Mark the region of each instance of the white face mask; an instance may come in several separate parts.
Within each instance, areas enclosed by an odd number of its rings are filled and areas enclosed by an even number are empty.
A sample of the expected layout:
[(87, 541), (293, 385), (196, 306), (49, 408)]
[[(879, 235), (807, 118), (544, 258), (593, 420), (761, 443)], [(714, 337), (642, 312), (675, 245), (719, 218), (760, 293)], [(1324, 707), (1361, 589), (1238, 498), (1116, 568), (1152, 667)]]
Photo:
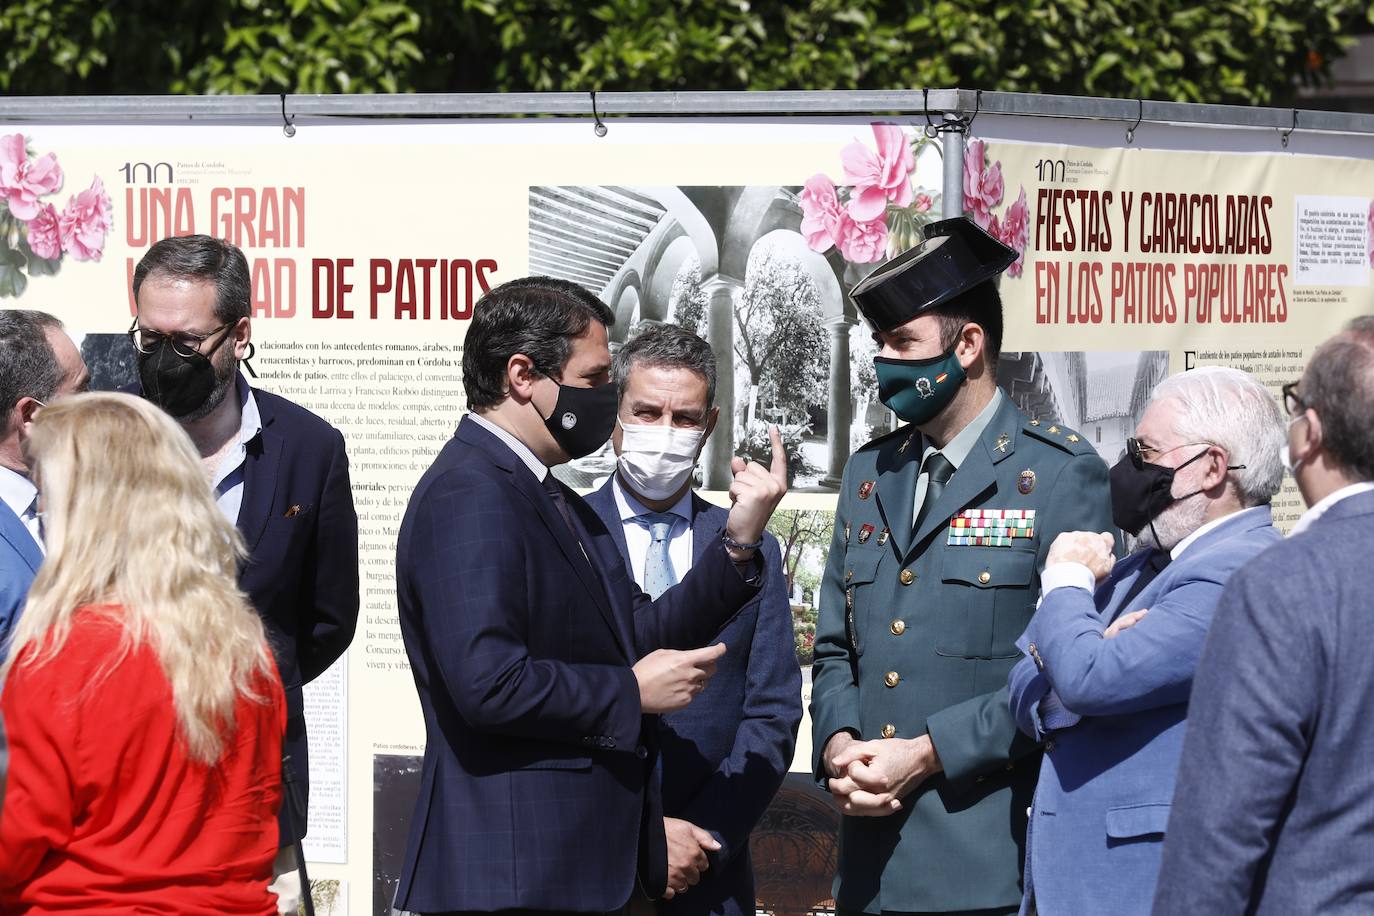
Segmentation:
[(704, 429), (674, 427), (659, 425), (627, 424), (620, 422), (622, 433), (621, 451), (618, 460), (618, 467), (623, 479), (636, 494), (650, 500), (664, 500), (676, 494), (690, 476), (697, 460), (697, 453), (705, 433)]
[[(1285, 434), (1285, 441), (1280, 450), (1280, 460), (1284, 468), (1289, 475), (1295, 476), (1297, 469), (1305, 459), (1300, 459), (1295, 463), (1291, 457), (1289, 445)], [(1287, 429), (1291, 429), (1292, 425), (1298, 421), (1306, 418), (1305, 412), (1289, 421)]]

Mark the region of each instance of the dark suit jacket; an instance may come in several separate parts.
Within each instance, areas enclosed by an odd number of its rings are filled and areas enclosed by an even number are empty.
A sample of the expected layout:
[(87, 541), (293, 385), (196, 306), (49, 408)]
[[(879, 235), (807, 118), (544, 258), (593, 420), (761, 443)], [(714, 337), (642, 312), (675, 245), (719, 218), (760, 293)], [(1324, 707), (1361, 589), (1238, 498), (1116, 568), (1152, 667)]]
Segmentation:
[(6, 504), (0, 502), (0, 662), (7, 656), (7, 639), (24, 605), (28, 591), (44, 556), (22, 521)]
[(538, 479), (508, 446), (466, 417), (412, 494), (398, 539), (397, 570), (400, 623), (427, 726), (427, 748), (395, 906), (414, 912), (515, 908), (605, 912), (626, 904), (634, 887), (637, 864), (643, 886), (656, 897), (666, 882), (666, 853), (658, 794), (647, 790), (657, 754), (657, 718), (642, 715), (632, 663), (655, 648), (698, 648), (759, 591), (734, 570), (717, 535), (684, 581), (652, 603), (634, 584), (605, 525), (574, 492), (562, 488), (580, 529), (576, 540)]
[[(728, 647), (708, 687), (687, 709), (660, 717), (663, 807), (664, 815), (683, 819), (710, 831), (722, 845), (700, 883), (686, 894), (658, 904), (660, 913), (753, 915), (756, 906), (748, 837), (783, 781), (792, 757), (801, 716), (801, 678), (795, 652), (791, 610), (777, 539), (766, 533), (763, 554), (770, 571), (767, 586), (715, 638)], [(709, 547), (714, 534), (724, 527), (729, 512), (692, 494), (692, 549), (694, 561)], [(629, 570), (631, 564), (611, 480), (586, 498), (612, 534)]]
[[(244, 490), (237, 525), (250, 554), (242, 566), (238, 583), (264, 621), (285, 689), (289, 719), (282, 751), (291, 758), (301, 803), (296, 824), (304, 831), (308, 788), (308, 759), (302, 688), (341, 657), (353, 638), (359, 607), (358, 529), (343, 436), (320, 417), (277, 395), (256, 387), (253, 392), (261, 417), (262, 431), (249, 443), (244, 470)], [(283, 807), (282, 844), (290, 842)], [(131, 393), (142, 394), (136, 384)]]
[(1339, 500), (1308, 530), (1267, 550), (1233, 576), (1217, 609), (1194, 680), (1187, 729), (1153, 910), (1156, 916), (1256, 914), (1263, 916), (1350, 916), (1374, 912), (1374, 859), (1370, 855), (1370, 826), (1374, 821), (1374, 723), (1374, 636), (1369, 567), (1374, 536), (1374, 491)]

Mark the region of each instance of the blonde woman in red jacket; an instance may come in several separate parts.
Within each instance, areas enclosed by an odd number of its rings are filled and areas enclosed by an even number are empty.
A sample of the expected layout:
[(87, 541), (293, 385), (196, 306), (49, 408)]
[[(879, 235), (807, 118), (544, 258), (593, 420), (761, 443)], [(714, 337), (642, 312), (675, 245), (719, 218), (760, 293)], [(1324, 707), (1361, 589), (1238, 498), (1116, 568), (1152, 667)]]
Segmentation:
[(9, 647), (0, 702), (10, 749), (7, 789), (0, 817), (0, 913), (59, 912), (219, 914), (276, 914), (275, 897), (267, 890), (278, 839), (276, 817), (281, 798), (281, 739), (286, 717), (283, 693), (259, 620), (235, 585), (236, 562), (243, 549), (236, 531), (217, 509), (196, 452), (183, 432), (159, 409), (130, 395), (94, 394), (67, 397), (41, 410), (26, 448), (41, 496), (47, 553)]

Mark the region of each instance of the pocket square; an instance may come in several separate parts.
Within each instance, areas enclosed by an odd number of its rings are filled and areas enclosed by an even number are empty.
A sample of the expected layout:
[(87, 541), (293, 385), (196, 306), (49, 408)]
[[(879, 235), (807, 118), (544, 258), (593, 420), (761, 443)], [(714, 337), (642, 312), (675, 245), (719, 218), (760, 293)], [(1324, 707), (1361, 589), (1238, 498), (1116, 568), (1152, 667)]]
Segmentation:
[(301, 511), (301, 506), (298, 504), (294, 504), (288, 508), (283, 517), (290, 518), (298, 515)]

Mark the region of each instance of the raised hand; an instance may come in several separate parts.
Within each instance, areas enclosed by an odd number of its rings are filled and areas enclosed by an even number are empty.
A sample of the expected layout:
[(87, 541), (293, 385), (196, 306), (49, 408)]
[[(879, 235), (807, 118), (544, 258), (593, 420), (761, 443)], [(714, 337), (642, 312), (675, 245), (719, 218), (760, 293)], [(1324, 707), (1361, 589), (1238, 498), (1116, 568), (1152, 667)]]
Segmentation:
[[(740, 543), (754, 543), (760, 540), (768, 521), (787, 490), (787, 461), (779, 429), (774, 424), (769, 430), (772, 443), (772, 464), (766, 469), (760, 462), (749, 462), (738, 456), (733, 457), (731, 464), (734, 478), (729, 490), (732, 505), (726, 525), (726, 534), (733, 540)], [(747, 555), (735, 559), (748, 559)]]

